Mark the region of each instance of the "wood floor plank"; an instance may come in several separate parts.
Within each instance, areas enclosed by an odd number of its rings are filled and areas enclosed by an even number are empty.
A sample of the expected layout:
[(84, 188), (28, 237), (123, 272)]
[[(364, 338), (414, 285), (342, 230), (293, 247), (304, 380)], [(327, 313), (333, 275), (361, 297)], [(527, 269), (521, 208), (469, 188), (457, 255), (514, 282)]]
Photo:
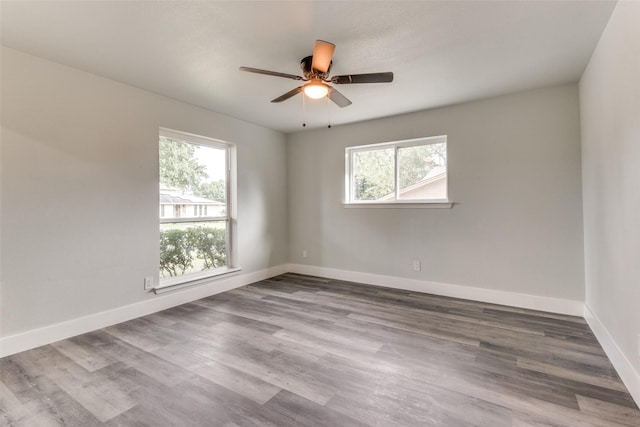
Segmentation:
[(222, 408), (212, 414), (212, 418), (207, 425), (235, 426), (250, 427), (291, 427), (295, 426), (289, 418), (253, 401), (239, 397), (236, 393), (230, 392), (214, 383), (202, 378), (197, 378), (190, 381), (190, 384), (195, 387), (199, 392), (220, 404)]
[(382, 326), (386, 326), (408, 332), (411, 332), (428, 337), (474, 346), (479, 346), (480, 342), (475, 339), (471, 339), (466, 337), (461, 334), (451, 334), (441, 331), (437, 328), (429, 326), (416, 326), (409, 322), (405, 322), (389, 320), (375, 316), (367, 316), (350, 314), (349, 318), (368, 322)]
[(0, 378), (3, 385), (1, 390), (0, 412), (6, 425), (27, 426), (35, 426), (70, 425), (74, 426), (97, 425), (101, 422), (72, 396), (67, 393), (51, 379), (46, 376), (35, 374), (34, 370), (22, 365), (24, 353), (1, 359), (0, 368)]
[(96, 351), (113, 360), (117, 360), (127, 366), (147, 375), (168, 386), (173, 386), (187, 379), (189, 375), (185, 370), (172, 363), (157, 356), (156, 352), (152, 354), (117, 338), (110, 334), (100, 331), (96, 331), (91, 333), (72, 338), (78, 345), (87, 346), (91, 345), (96, 339), (100, 340), (101, 344), (95, 347)]
[(259, 404), (264, 404), (281, 391), (281, 388), (273, 385), (254, 376), (209, 359), (207, 362), (190, 368), (189, 370), (199, 376), (239, 394)]
[(607, 422), (615, 422), (622, 425), (630, 427), (638, 427), (637, 411), (633, 408), (618, 405), (600, 400), (578, 395), (577, 397), (580, 408), (582, 412), (602, 420), (603, 424)]
[(334, 410), (327, 406), (320, 405), (283, 389), (264, 406), (290, 419), (293, 425), (297, 426), (318, 427), (350, 426), (354, 427), (366, 427), (366, 424), (353, 418), (349, 415)]
[(117, 359), (113, 359), (98, 352), (92, 347), (84, 346), (75, 342), (73, 339), (69, 339), (53, 343), (52, 346), (88, 371), (92, 372), (110, 365), (114, 363)]
[(627, 392), (626, 387), (617, 379), (613, 379), (609, 377), (604, 377), (583, 372), (574, 369), (570, 369), (547, 363), (544, 363), (524, 358), (518, 358), (517, 363), (518, 367), (534, 371), (548, 374), (577, 381), (596, 386), (607, 388), (625, 393)]
[(640, 411), (583, 318), (289, 273), (103, 329), (0, 359), (0, 424), (10, 426), (170, 426), (273, 427), (306, 426), (486, 426), (623, 427), (640, 426)]
[(213, 348), (199, 352), (206, 357), (230, 367), (251, 375), (276, 386), (290, 391), (316, 403), (324, 404), (334, 395), (333, 391), (325, 384), (312, 362), (305, 362), (301, 360), (294, 360), (290, 355), (275, 351), (269, 352), (245, 346), (239, 346), (232, 351), (226, 352)]

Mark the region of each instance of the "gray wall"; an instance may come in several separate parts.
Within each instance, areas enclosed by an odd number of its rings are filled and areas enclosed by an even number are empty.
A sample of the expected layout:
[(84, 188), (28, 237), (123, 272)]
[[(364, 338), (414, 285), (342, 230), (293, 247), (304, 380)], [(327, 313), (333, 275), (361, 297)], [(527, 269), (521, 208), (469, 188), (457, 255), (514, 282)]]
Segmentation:
[[(583, 236), (582, 227), (580, 133), (577, 85), (571, 84), (345, 126), (296, 133), (288, 136), (289, 259), (294, 263), (348, 270), (582, 301), (584, 296)], [(413, 209), (345, 208), (342, 204), (344, 188), (344, 147), (443, 134), (448, 135), (449, 195), (455, 206), (451, 209)], [(422, 272), (411, 271), (413, 258), (422, 260)], [(301, 257), (306, 248), (309, 257)]]
[(586, 304), (603, 325), (635, 370), (636, 386), (640, 387), (640, 258), (640, 24), (640, 2), (619, 2), (616, 7), (580, 82), (580, 95), (582, 138), (585, 255), (586, 273)]
[(143, 291), (143, 276), (153, 275), (158, 280), (158, 128), (165, 127), (237, 143), (238, 175), (238, 264), (248, 273), (287, 262), (286, 143), (282, 134), (12, 50), (2, 48), (1, 217), (1, 335), (6, 336), (155, 297)]

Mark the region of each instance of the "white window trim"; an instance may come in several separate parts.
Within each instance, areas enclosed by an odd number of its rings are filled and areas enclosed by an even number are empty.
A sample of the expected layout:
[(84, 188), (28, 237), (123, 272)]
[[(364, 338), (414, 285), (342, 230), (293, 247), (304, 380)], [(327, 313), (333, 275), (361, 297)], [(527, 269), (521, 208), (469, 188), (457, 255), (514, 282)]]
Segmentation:
[(177, 131), (165, 128), (159, 128), (159, 136), (165, 137), (170, 139), (179, 140), (193, 144), (222, 149), (227, 149), (234, 145), (234, 144), (224, 141), (216, 139), (193, 134), (185, 132)]
[[(448, 150), (447, 135), (438, 135), (440, 136), (427, 137), (363, 145), (350, 147), (346, 147), (345, 152), (345, 171), (343, 203), (343, 207), (348, 208), (451, 208), (454, 203), (449, 200), (448, 157)], [(445, 143), (447, 150), (447, 176), (446, 187), (447, 199), (420, 199), (398, 200), (398, 194), (400, 190), (398, 184), (399, 169), (397, 163), (397, 149), (415, 146), (429, 145), (438, 143)], [(394, 189), (396, 199), (392, 201), (358, 200), (354, 200), (353, 187), (351, 184), (354, 180), (352, 162), (353, 157), (352, 154), (361, 151), (368, 151), (374, 149), (383, 149), (387, 147), (392, 147), (395, 149), (394, 160)]]
[[(160, 127), (159, 136), (182, 141), (196, 145), (221, 149), (225, 149), (227, 154), (226, 165), (226, 187), (227, 213), (226, 217), (211, 217), (183, 218), (180, 222), (227, 221), (226, 245), (227, 249), (227, 266), (195, 273), (166, 278), (159, 278), (157, 286), (152, 289), (155, 294), (159, 294), (187, 287), (204, 284), (213, 280), (225, 278), (230, 275), (239, 273), (242, 269), (235, 264), (236, 254), (236, 244), (234, 224), (236, 224), (235, 213), (237, 204), (236, 199), (237, 178), (236, 167), (236, 146), (232, 143), (185, 132), (177, 131)], [(164, 219), (159, 219), (159, 223), (176, 223), (172, 217)]]
[(444, 202), (430, 200), (416, 203), (415, 201), (400, 201), (391, 203), (387, 202), (350, 203), (343, 203), (343, 208), (353, 208), (357, 209), (360, 208), (389, 209), (445, 209), (452, 208), (455, 202)]
[(152, 289), (156, 295), (188, 287), (205, 284), (218, 279), (226, 278), (229, 276), (237, 274), (243, 270), (241, 268), (226, 267), (180, 276), (162, 279), (160, 285)]

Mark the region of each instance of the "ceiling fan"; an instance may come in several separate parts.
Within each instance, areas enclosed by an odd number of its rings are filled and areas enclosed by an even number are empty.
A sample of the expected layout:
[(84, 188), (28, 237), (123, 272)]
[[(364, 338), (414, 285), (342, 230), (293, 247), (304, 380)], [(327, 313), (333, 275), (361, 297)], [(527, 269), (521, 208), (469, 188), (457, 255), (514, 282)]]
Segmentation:
[(335, 45), (327, 41), (316, 40), (313, 55), (302, 58), (300, 65), (303, 72), (303, 76), (247, 67), (240, 67), (241, 71), (286, 78), (308, 82), (272, 100), (273, 104), (282, 102), (302, 92), (311, 99), (320, 99), (326, 96), (341, 108), (349, 106), (353, 103), (337, 90), (328, 84), (388, 83), (393, 81), (393, 72), (359, 74), (351, 74), (329, 77)]

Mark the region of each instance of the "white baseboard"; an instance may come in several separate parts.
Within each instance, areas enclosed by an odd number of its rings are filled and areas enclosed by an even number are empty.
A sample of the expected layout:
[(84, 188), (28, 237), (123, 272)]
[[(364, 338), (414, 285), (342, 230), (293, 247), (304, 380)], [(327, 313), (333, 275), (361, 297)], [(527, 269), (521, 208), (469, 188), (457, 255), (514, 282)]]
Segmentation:
[(580, 301), (540, 296), (480, 288), (397, 277), (314, 266), (297, 264), (289, 264), (288, 268), (289, 272), (323, 277), (411, 291), (465, 299), (509, 306), (577, 316), (582, 316), (584, 303)]
[(640, 406), (640, 375), (634, 368), (625, 355), (618, 346), (608, 331), (603, 324), (586, 304), (584, 306), (584, 317), (594, 333), (598, 341), (604, 350), (626, 387), (638, 406)]
[(13, 335), (0, 338), (0, 357), (6, 356), (102, 328), (146, 315), (243, 286), (287, 272), (287, 265), (281, 265), (249, 273), (242, 273), (222, 279), (218, 279), (209, 283), (185, 289), (179, 291), (155, 296), (147, 300), (78, 318)]

